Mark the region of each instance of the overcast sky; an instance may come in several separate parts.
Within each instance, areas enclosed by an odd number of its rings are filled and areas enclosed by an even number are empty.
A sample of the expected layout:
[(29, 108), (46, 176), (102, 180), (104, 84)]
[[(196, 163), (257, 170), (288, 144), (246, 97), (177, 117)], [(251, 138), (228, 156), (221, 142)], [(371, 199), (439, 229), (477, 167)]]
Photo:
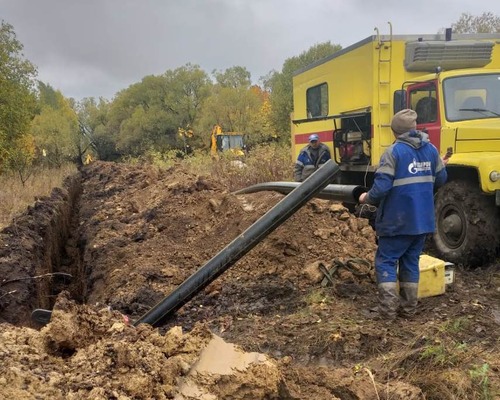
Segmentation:
[(378, 27), (382, 35), (389, 32), (388, 22), (392, 22), (393, 34), (431, 34), (456, 22), (464, 11), (476, 16), (488, 11), (500, 17), (500, 0), (429, 0), (409, 1), (387, 0), (0, 0), (0, 18), (13, 26), (18, 39), (24, 46), (24, 56), (38, 67), (38, 79), (61, 91), (64, 96), (77, 99), (102, 96), (111, 100), (117, 92), (139, 81), (146, 75), (157, 75), (190, 63), (198, 65), (208, 73), (234, 66), (245, 66), (251, 73), (254, 84), (272, 70), (280, 71), (285, 60), (309, 49), (312, 45), (328, 41), (345, 47), (374, 34), (374, 28)]

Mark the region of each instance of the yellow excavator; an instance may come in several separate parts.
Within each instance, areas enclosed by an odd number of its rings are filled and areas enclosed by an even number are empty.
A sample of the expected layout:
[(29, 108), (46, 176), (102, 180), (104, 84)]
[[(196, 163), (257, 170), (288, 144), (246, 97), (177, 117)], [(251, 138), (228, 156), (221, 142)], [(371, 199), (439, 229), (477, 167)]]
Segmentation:
[(245, 156), (245, 150), (246, 146), (244, 142), (244, 134), (240, 132), (223, 132), (222, 127), (216, 123), (213, 127), (211, 134), (211, 153), (212, 157), (218, 157), (219, 153), (227, 152), (231, 152), (233, 155), (241, 157)]

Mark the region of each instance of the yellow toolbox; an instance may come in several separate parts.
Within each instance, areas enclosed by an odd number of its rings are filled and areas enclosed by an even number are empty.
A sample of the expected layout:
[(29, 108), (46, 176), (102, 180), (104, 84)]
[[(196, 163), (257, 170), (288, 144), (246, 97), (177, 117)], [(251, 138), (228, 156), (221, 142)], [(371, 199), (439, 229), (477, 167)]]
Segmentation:
[(430, 297), (445, 293), (445, 287), (446, 283), (445, 276), (445, 261), (439, 259), (425, 254), (422, 254), (419, 261), (420, 277), (418, 292), (418, 298)]

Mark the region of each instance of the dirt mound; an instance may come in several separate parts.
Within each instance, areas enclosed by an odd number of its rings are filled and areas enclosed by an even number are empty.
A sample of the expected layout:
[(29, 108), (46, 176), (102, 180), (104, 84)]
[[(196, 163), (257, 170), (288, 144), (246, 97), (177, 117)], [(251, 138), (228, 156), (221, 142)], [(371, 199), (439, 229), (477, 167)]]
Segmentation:
[[(166, 171), (148, 167), (96, 162), (84, 168), (78, 181), (81, 194), (72, 214), (56, 212), (69, 228), (58, 247), (46, 237), (45, 247), (56, 249), (65, 257), (51, 257), (45, 279), (16, 279), (16, 265), (27, 265), (36, 260), (32, 251), (42, 228), (37, 228), (36, 233), (17, 236), (13, 227), (6, 231), (9, 246), (23, 251), (5, 251), (0, 258), (0, 271), (9, 277), (0, 282), (0, 309), (2, 341), (0, 395), (10, 398), (143, 398), (214, 399), (218, 398), (341, 399), (424, 399), (468, 398), (486, 388), (491, 395), (498, 385), (499, 362), (494, 356), (500, 349), (497, 331), (499, 323), (500, 277), (498, 264), (479, 271), (458, 271), (456, 282), (443, 296), (422, 299), (416, 320), (382, 323), (365, 318), (365, 310), (377, 303), (372, 265), (376, 238), (366, 219), (356, 218), (339, 204), (314, 198), (166, 321), (158, 331), (144, 324), (135, 328), (126, 323), (142, 316), (241, 234), (284, 197), (278, 193), (266, 192), (237, 196), (208, 176), (193, 176), (179, 165)], [(51, 323), (39, 331), (27, 318), (16, 317), (16, 307), (51, 307), (57, 298)], [(74, 191), (71, 185), (61, 193), (63, 198)], [(70, 281), (60, 279), (58, 272), (73, 276)], [(45, 275), (40, 266), (30, 277)], [(225, 350), (232, 355), (217, 364)], [(337, 268), (329, 280), (323, 272)], [(224, 373), (232, 362), (237, 362), (231, 373)], [(47, 290), (33, 282), (46, 281)], [(46, 302), (33, 301), (33, 293)], [(48, 198), (46, 209), (55, 210)], [(21, 231), (34, 232), (24, 224)]]
[[(62, 295), (57, 303), (50, 324), (39, 331), (23, 328), (8, 329), (7, 325), (1, 325), (2, 343), (0, 347), (4, 360), (8, 360), (10, 368), (4, 368), (0, 390), (3, 398), (98, 399), (120, 398), (149, 399), (176, 399), (224, 398), (229, 394), (244, 398), (265, 398), (277, 394), (280, 375), (276, 364), (265, 356), (242, 352), (213, 335), (202, 325), (196, 326), (191, 332), (184, 334), (179, 327), (171, 329), (164, 335), (144, 324), (135, 329), (125, 322), (121, 314), (106, 309), (96, 310), (69, 302)], [(215, 352), (218, 357), (218, 364), (210, 361)]]

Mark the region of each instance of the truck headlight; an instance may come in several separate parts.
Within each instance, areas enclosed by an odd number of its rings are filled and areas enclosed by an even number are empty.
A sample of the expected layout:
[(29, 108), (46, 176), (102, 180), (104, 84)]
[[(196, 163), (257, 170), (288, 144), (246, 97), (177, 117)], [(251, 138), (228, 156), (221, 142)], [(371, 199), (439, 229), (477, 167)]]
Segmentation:
[(500, 179), (500, 172), (496, 171), (492, 171), (489, 176), (489, 179), (493, 182), (495, 182)]

